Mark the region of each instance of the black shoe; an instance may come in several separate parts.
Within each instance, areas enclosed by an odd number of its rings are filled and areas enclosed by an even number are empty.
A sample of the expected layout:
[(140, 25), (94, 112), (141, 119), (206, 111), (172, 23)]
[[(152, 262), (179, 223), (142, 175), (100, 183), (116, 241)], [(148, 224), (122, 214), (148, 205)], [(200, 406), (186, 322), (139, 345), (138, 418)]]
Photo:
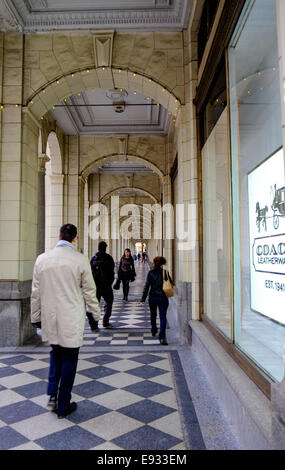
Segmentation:
[(167, 345), (169, 344), (165, 341), (167, 340), (161, 339), (160, 339), (160, 344), (163, 345)]
[(50, 410), (51, 411), (55, 411), (57, 408), (57, 395), (50, 395), (49, 402), (48, 400), (47, 406)]
[(58, 418), (61, 419), (65, 418), (67, 416), (73, 412), (77, 409), (77, 404), (75, 402), (71, 402), (73, 403), (70, 403), (69, 408), (62, 414), (58, 414)]
[(103, 325), (104, 328), (108, 329), (112, 329), (113, 328), (112, 324), (107, 324), (109, 325)]
[(153, 338), (154, 337), (155, 337), (157, 333), (157, 329), (155, 330), (151, 330)]
[(100, 330), (98, 327), (96, 328), (91, 329), (92, 334), (93, 333), (97, 333), (101, 331)]

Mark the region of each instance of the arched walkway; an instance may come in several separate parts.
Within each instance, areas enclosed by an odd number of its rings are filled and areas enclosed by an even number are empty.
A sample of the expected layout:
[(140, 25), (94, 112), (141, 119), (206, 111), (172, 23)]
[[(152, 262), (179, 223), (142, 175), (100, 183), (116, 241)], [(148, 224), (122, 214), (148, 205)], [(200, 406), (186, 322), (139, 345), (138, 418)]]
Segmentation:
[(52, 82), (46, 83), (34, 92), (27, 100), (27, 104), (28, 108), (35, 118), (40, 119), (55, 105), (67, 98), (83, 91), (90, 90), (95, 88), (112, 89), (116, 88), (121, 89), (125, 88), (131, 91), (135, 91), (152, 99), (166, 108), (175, 118), (179, 110), (180, 103), (177, 97), (156, 80), (150, 77), (146, 77), (134, 71), (103, 67), (96, 69), (87, 68), (83, 71), (79, 71), (70, 72), (68, 75), (56, 77)]

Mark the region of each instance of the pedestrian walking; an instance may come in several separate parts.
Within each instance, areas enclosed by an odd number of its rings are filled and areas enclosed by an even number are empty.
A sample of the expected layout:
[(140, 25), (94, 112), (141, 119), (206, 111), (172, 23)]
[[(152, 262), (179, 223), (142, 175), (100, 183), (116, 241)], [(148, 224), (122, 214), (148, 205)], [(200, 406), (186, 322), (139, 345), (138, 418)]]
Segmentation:
[(129, 287), (129, 283), (134, 281), (136, 276), (133, 257), (132, 257), (130, 249), (126, 248), (124, 254), (120, 261), (120, 263), (118, 271), (118, 278), (122, 281), (123, 287), (123, 296), (124, 294), (123, 300), (128, 301)]
[(153, 261), (152, 270), (148, 274), (143, 293), (141, 301), (141, 305), (144, 305), (147, 297), (149, 294), (149, 303), (151, 314), (151, 331), (154, 338), (158, 331), (156, 322), (157, 314), (157, 309), (159, 310), (160, 324), (159, 340), (161, 345), (168, 345), (166, 338), (166, 323), (167, 311), (169, 304), (168, 297), (169, 293), (166, 294), (164, 290), (164, 282), (167, 282), (173, 285), (172, 279), (167, 271), (162, 269), (162, 266), (166, 265), (168, 261), (163, 257), (156, 257)]
[[(112, 309), (114, 297), (113, 292), (112, 286), (114, 279), (115, 275), (114, 274), (115, 264), (112, 256), (106, 253), (107, 245), (106, 241), (101, 241), (98, 246), (98, 251), (95, 256), (91, 259), (91, 267), (94, 280), (96, 285), (97, 291), (97, 298), (100, 303), (101, 297), (103, 297), (105, 304), (104, 306), (103, 327), (108, 329), (113, 327), (112, 326), (109, 321), (112, 313)], [(91, 330), (94, 331), (99, 331), (98, 326), (98, 322), (94, 321), (93, 317), (87, 313)]]
[(60, 230), (60, 239), (55, 248), (41, 255), (37, 259), (34, 267), (31, 300), (31, 320), (33, 325), (42, 329), (42, 340), (47, 342), (51, 345), (49, 374), (47, 392), (49, 396), (48, 407), (57, 413), (58, 418), (63, 418), (76, 410), (77, 406), (75, 402), (71, 403), (71, 393), (76, 373), (79, 351), (83, 343), (83, 336), (87, 309), (97, 322), (100, 317), (100, 309), (96, 294), (96, 290), (88, 259), (76, 250), (77, 228), (71, 224), (64, 224)]

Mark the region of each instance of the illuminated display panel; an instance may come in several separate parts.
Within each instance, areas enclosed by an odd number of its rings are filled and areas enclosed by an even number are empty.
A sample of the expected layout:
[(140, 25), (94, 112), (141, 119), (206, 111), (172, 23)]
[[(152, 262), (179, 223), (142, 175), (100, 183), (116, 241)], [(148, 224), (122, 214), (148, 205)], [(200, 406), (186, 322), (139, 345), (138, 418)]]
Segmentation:
[(248, 176), (249, 207), (250, 249), (250, 274), (251, 284), (250, 288), (251, 300), (251, 309), (284, 325), (285, 320), (285, 197), (284, 160), (283, 149), (281, 149), (254, 170)]

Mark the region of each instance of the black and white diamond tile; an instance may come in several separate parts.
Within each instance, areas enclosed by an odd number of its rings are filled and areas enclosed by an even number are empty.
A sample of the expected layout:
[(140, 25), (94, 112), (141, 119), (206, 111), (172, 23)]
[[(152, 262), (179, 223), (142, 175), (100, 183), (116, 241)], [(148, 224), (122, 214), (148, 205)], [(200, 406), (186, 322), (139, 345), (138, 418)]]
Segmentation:
[(122, 353), (87, 353), (81, 352), (73, 392), (73, 398), (78, 404), (77, 410), (64, 420), (58, 420), (56, 414), (48, 411), (46, 407), (47, 401), (46, 391), (48, 372), (48, 353), (38, 354), (0, 354), (0, 383), (0, 449), (109, 449), (142, 449), (147, 450), (186, 449), (182, 429), (170, 359), (171, 352), (145, 353)]
[(108, 330), (101, 327), (99, 333), (93, 333), (87, 326), (84, 333), (83, 346), (101, 346), (99, 347), (108, 346), (146, 346), (159, 345), (158, 337), (153, 337), (149, 331), (136, 331), (120, 332), (117, 330)]
[[(0, 450), (8, 449), (29, 450), (55, 449), (66, 450), (129, 450), (133, 449), (154, 450), (168, 450), (203, 449), (204, 443), (192, 400), (187, 387), (177, 351), (161, 348), (157, 338), (153, 338), (150, 331), (150, 314), (148, 304), (141, 306), (139, 301), (148, 269), (137, 266), (137, 281), (131, 284), (129, 302), (122, 301), (122, 292), (116, 292), (111, 320), (113, 330), (104, 329), (102, 325), (103, 309), (104, 302), (101, 303), (102, 313), (98, 334), (91, 331), (87, 320), (72, 395), (72, 400), (78, 403), (78, 409), (64, 420), (58, 420), (56, 414), (47, 410), (47, 397), (46, 393), (49, 368), (49, 348), (36, 348), (29, 352), (0, 353)], [(186, 422), (192, 423), (189, 430)]]
[[(137, 301), (129, 302), (115, 300), (112, 310), (112, 314), (110, 320), (114, 328), (118, 328), (123, 329), (145, 328), (150, 329), (150, 313), (148, 303), (142, 306)], [(99, 323), (99, 327), (102, 326), (102, 319), (104, 312), (104, 301), (101, 300), (100, 304), (102, 313), (100, 322)]]

